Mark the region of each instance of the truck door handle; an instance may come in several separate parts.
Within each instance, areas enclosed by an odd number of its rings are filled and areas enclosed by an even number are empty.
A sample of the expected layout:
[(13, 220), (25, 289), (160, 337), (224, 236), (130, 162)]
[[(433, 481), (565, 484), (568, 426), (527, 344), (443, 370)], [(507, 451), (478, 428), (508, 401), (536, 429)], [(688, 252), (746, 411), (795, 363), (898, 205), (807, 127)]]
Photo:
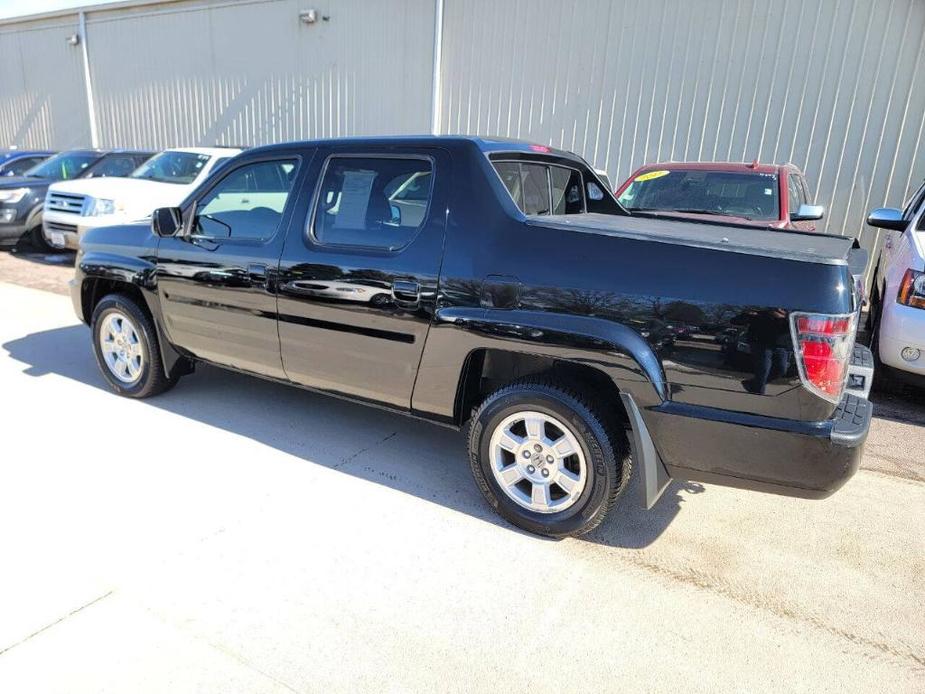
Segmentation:
[(419, 297), (420, 287), (418, 283), (413, 281), (397, 280), (392, 283), (392, 294), (394, 299), (401, 301), (417, 301)]
[(257, 263), (252, 263), (247, 265), (247, 274), (252, 286), (266, 286), (267, 282), (267, 267), (265, 264)]

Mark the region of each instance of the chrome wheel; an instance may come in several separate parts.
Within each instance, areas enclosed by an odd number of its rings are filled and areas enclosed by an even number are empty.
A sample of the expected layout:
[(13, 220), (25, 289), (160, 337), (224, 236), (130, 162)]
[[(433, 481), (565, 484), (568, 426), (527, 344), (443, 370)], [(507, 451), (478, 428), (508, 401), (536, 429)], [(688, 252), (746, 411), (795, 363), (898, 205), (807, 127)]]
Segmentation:
[(103, 359), (108, 369), (119, 381), (128, 385), (134, 384), (141, 378), (144, 366), (144, 349), (139, 337), (139, 331), (131, 320), (121, 312), (113, 311), (105, 316), (100, 324), (98, 332), (98, 340)]
[(524, 508), (541, 513), (555, 513), (567, 509), (579, 499), (587, 483), (587, 470), (585, 457), (577, 438), (561, 421), (547, 414), (531, 411), (523, 411), (506, 417), (494, 430), (489, 445), (491, 470), (498, 484), (508, 497)]

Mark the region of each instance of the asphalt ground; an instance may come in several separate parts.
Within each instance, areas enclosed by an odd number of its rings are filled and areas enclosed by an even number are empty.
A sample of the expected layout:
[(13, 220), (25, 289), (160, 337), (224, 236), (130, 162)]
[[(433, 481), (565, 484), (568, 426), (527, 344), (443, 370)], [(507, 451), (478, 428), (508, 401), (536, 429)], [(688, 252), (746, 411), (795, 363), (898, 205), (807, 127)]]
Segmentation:
[(925, 403), (916, 393), (875, 397), (876, 412), (861, 471), (828, 501), (806, 501), (706, 485), (673, 483), (653, 510), (643, 511), (637, 478), (601, 527), (586, 539), (554, 542), (520, 533), (490, 513), (469, 476), (461, 434), (404, 417), (206, 366), (168, 393), (147, 401), (128, 401), (109, 392), (92, 358), (88, 329), (77, 322), (66, 294), (68, 262), (54, 256), (0, 253), (0, 527), (4, 528), (0, 577), (0, 692), (42, 692), (589, 691), (763, 691), (852, 692), (925, 690)]

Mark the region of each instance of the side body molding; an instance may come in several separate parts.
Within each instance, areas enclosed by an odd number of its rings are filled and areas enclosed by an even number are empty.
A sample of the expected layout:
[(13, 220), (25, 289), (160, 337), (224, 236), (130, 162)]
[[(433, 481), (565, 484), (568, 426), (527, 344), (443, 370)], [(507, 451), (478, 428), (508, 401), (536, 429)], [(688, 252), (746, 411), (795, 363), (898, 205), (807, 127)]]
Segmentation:
[(654, 407), (667, 400), (667, 385), (659, 359), (648, 344), (632, 329), (607, 319), (540, 311), (495, 309), (476, 307), (447, 307), (438, 309), (427, 338), (412, 398), (412, 410), (422, 415), (448, 421), (459, 421), (461, 413), (455, 411), (462, 366), (472, 352), (481, 349), (494, 349), (568, 361), (596, 368), (609, 376), (622, 392), (630, 393), (641, 407)]

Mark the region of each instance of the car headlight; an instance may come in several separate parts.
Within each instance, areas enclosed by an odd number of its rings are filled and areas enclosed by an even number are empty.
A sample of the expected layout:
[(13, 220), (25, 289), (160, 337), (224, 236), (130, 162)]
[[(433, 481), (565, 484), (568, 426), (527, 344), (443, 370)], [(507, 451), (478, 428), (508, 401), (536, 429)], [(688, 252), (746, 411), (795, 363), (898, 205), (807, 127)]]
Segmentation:
[(29, 188), (18, 188), (20, 189), (4, 190), (0, 190), (0, 202), (14, 204), (20, 202), (29, 192)]
[(116, 205), (114, 200), (108, 199), (97, 199), (93, 206), (90, 214), (94, 216), (105, 215), (116, 213)]
[(925, 272), (916, 271), (912, 269), (908, 269), (902, 279), (897, 297), (897, 301), (901, 304), (913, 307), (925, 309)]

